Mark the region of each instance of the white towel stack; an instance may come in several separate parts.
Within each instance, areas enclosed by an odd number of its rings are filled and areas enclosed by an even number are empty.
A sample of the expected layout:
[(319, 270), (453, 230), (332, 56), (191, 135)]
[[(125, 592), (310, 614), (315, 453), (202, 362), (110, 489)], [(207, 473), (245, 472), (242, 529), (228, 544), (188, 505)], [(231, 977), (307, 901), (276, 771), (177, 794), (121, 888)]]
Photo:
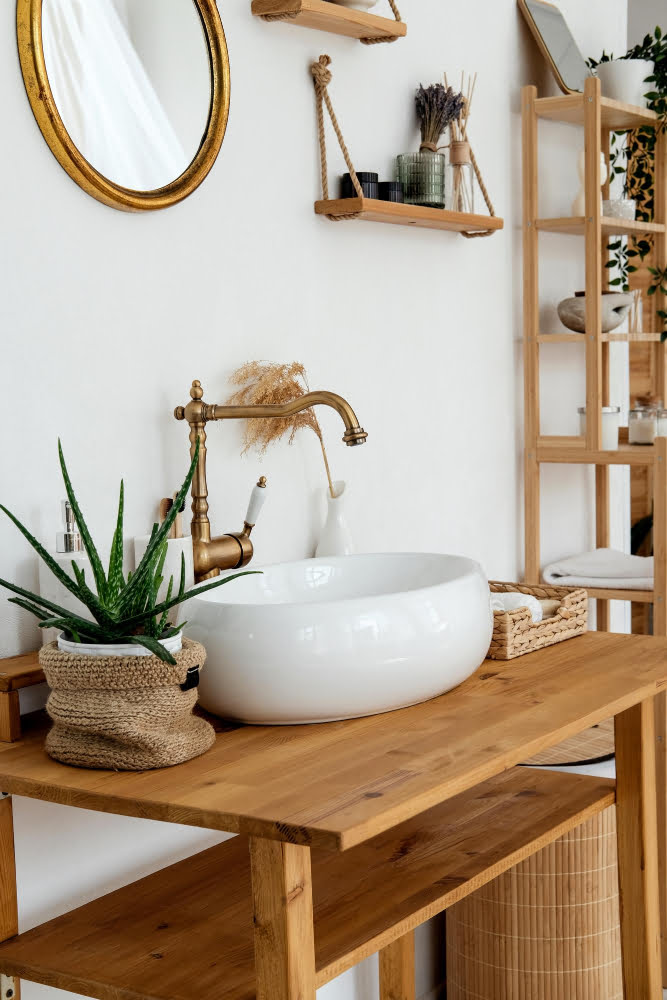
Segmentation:
[(555, 585), (565, 586), (635, 590), (651, 590), (653, 586), (653, 558), (635, 556), (611, 549), (603, 548), (594, 551), (573, 556), (551, 564), (545, 568), (543, 573), (545, 582)]
[(519, 608), (526, 608), (530, 611), (533, 623), (537, 623), (543, 620), (543, 610), (539, 601), (533, 595), (527, 595), (517, 592), (512, 592), (508, 593), (491, 593), (491, 605), (492, 611), (503, 611), (507, 612), (515, 610)]

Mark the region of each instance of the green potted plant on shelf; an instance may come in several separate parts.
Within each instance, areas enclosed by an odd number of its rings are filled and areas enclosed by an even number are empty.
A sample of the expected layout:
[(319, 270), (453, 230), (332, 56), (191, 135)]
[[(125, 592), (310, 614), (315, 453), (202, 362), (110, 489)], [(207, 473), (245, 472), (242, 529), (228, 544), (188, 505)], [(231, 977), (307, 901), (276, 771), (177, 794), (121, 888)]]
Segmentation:
[[(41, 628), (61, 628), (60, 639), (41, 648), (40, 662), (51, 690), (46, 709), (54, 724), (46, 739), (46, 752), (61, 762), (85, 767), (136, 770), (177, 764), (205, 752), (215, 740), (213, 726), (192, 712), (196, 702), (199, 673), (205, 662), (204, 647), (181, 636), (185, 622), (177, 626), (168, 619), (171, 611), (196, 593), (185, 589), (185, 563), (183, 557), (178, 588), (171, 577), (164, 600), (158, 599), (166, 555), (168, 534), (187, 494), (198, 461), (199, 441), (186, 478), (161, 526), (154, 524), (149, 544), (135, 571), (125, 573), (123, 563), (124, 485), (121, 481), (118, 511), (108, 565), (105, 570), (82, 513), (70, 480), (61, 445), (58, 441), (60, 463), (66, 491), (95, 579), (89, 582), (82, 568), (72, 561), (73, 576), (69, 576), (22, 523), (6, 507), (0, 506), (63, 586), (87, 608), (89, 619), (1, 578), (0, 585), (16, 595), (9, 600), (37, 617)], [(253, 571), (244, 571), (195, 588), (198, 593), (221, 586)]]

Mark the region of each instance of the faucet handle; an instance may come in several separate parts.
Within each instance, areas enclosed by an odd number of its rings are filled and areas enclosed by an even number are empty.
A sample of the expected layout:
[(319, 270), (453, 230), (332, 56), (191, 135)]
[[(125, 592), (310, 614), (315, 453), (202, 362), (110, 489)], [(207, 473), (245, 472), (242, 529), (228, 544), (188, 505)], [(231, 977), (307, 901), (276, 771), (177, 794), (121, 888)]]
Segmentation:
[(245, 518), (245, 529), (251, 529), (255, 525), (266, 498), (266, 486), (267, 484), (266, 477), (261, 476), (251, 492), (250, 500)]

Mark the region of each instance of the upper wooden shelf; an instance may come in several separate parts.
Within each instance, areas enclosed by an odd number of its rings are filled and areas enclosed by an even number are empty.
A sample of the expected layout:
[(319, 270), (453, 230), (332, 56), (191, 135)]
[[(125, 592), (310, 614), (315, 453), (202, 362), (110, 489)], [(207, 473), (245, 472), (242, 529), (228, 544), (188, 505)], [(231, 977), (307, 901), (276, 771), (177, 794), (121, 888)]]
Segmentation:
[[(603, 235), (638, 235), (652, 233), (665, 233), (665, 226), (657, 223), (644, 222), (606, 217), (601, 218), (601, 231)], [(538, 230), (575, 235), (585, 235), (585, 217), (564, 217), (559, 218), (538, 219), (535, 224)]]
[(586, 448), (586, 443), (583, 437), (543, 436), (538, 438), (537, 461), (547, 463), (646, 466), (654, 464), (657, 455), (656, 448), (652, 445), (636, 445), (620, 444), (618, 449), (607, 451), (602, 450), (591, 451)]
[[(317, 988), (493, 879), (511, 867), (615, 802), (614, 781), (526, 768), (514, 768), (342, 855), (313, 850), (312, 861)], [(248, 840), (241, 835), (37, 927), (0, 945), (1, 972), (103, 1000), (190, 1000), (195, 992), (199, 1000), (250, 1000), (256, 996), (253, 948), (252, 900)], [(369, 745), (362, 737), (355, 750), (359, 764)], [(335, 788), (342, 772), (328, 774), (328, 783)], [(284, 730), (276, 731), (275, 750), (279, 752)], [(296, 786), (299, 776), (287, 768)], [(443, 733), (442, 750), (447, 753), (447, 741)]]
[(0, 659), (0, 692), (6, 692), (37, 684), (44, 681), (44, 675), (39, 665), (38, 652), (32, 652), (15, 657)]
[(340, 218), (350, 216), (366, 221), (460, 232), (465, 231), (501, 230), (505, 226), (502, 218), (473, 214), (453, 212), (447, 210), (374, 199), (356, 197), (352, 198), (329, 200), (320, 200), (315, 203), (316, 214)]
[[(604, 342), (660, 342), (662, 338), (662, 334), (658, 333), (630, 333), (626, 331), (624, 332), (614, 332), (602, 333), (600, 339)], [(583, 345), (587, 342), (585, 333), (571, 333), (559, 332), (552, 334), (538, 334), (537, 339), (538, 343), (546, 344), (551, 343), (577, 343)]]
[[(634, 129), (644, 125), (654, 126), (659, 118), (655, 113), (646, 109), (601, 97), (601, 111), (602, 127), (614, 130)], [(584, 125), (584, 103), (585, 99), (583, 93), (573, 95), (539, 98), (535, 102), (535, 110), (539, 117), (572, 124)]]
[(383, 17), (363, 11), (345, 7), (329, 0), (252, 0), (252, 12), (255, 16), (281, 19), (283, 23), (321, 30), (358, 39), (373, 38), (400, 38), (407, 34), (407, 25), (392, 18)]
[[(347, 849), (381, 834), (551, 746), (634, 705), (663, 689), (667, 676), (667, 638), (592, 633), (522, 656), (520, 666), (486, 661), (472, 677), (451, 692), (412, 708), (362, 719), (319, 725), (282, 727), (222, 726), (214, 747), (204, 755), (177, 767), (137, 774), (70, 768), (48, 758), (43, 749), (44, 732), (28, 732), (19, 743), (0, 746), (0, 790), (72, 806), (235, 832), (331, 849)], [(548, 689), (548, 697), (534, 697)]]

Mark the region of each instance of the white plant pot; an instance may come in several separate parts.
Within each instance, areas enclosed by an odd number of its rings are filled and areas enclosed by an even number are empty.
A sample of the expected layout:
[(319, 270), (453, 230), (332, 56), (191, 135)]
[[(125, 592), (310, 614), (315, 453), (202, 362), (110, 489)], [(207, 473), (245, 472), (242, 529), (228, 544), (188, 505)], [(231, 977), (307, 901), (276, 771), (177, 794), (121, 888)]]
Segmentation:
[[(59, 649), (64, 652), (79, 654), (95, 657), (120, 657), (149, 656), (153, 655), (149, 650), (140, 645), (131, 643), (123, 644), (108, 644), (78, 643), (64, 639), (62, 632), (57, 640)], [(182, 651), (182, 633), (178, 632), (175, 636), (160, 640), (160, 644), (169, 652), (173, 654)]]
[(654, 63), (647, 60), (625, 60), (620, 59), (600, 64), (595, 71), (601, 82), (602, 96), (624, 103), (645, 108), (647, 104), (645, 94), (652, 89), (652, 85), (645, 82), (646, 78), (654, 73)]

